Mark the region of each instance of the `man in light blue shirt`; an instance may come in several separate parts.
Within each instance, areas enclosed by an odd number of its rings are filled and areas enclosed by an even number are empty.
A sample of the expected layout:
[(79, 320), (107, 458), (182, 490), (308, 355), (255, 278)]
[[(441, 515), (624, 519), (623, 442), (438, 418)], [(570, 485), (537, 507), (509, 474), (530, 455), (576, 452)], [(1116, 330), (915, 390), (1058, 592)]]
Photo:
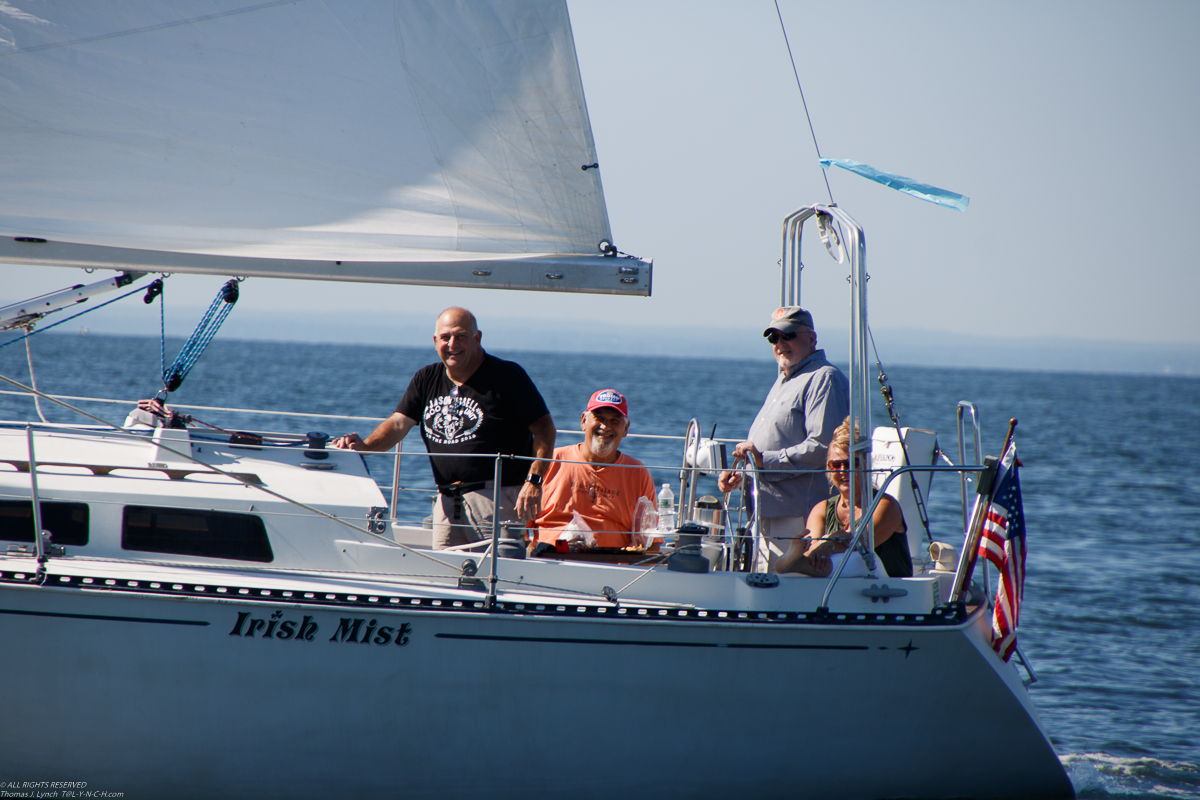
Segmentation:
[[(803, 534), (808, 513), (815, 504), (832, 493), (824, 473), (828, 444), (834, 431), (849, 413), (849, 387), (847, 377), (826, 359), (824, 351), (816, 349), (817, 337), (810, 312), (798, 307), (777, 308), (764, 334), (773, 348), (780, 373), (751, 427), (746, 441), (736, 445), (735, 464), (751, 459), (760, 471), (757, 517), (767, 544), (755, 567), (756, 571), (770, 571), (779, 557), (787, 551), (792, 537)], [(723, 471), (718, 480), (722, 492), (741, 486), (741, 473)]]

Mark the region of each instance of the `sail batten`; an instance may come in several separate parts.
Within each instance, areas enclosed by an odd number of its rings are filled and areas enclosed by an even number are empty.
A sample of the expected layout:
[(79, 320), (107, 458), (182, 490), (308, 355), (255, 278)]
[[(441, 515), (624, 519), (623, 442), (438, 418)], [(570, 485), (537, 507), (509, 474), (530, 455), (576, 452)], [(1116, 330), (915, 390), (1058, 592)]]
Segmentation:
[[(235, 0), (134, 0), (115, 6), (76, 0), (4, 17), (9, 34), (0, 38), (0, 136), (7, 154), (0, 167), (0, 236), (43, 238), (92, 266), (169, 268), (185, 271), (251, 274), (320, 278), (323, 263), (341, 262), (354, 270), (329, 270), (326, 279), (459, 284), (456, 271), (488, 262), (549, 261), (590, 274), (602, 243), (612, 241), (598, 170), (581, 168), (597, 161), (564, 0), (475, 0), (464, 2), (373, 0), (343, 5), (312, 2), (246, 4)], [(4, 246), (0, 258), (24, 263), (47, 263), (21, 246)], [(640, 293), (628, 283), (615, 290)]]

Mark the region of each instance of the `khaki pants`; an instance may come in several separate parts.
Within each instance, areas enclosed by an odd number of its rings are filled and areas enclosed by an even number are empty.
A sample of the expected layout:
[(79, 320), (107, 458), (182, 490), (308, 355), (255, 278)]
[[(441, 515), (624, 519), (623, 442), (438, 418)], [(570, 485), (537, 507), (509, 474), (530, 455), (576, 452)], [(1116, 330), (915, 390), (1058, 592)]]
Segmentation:
[[(442, 549), (453, 546), (467, 544), (491, 538), (494, 514), (492, 482), (488, 482), (482, 489), (455, 497), (439, 494), (433, 503), (432, 542), (434, 549)], [(500, 494), (500, 522), (517, 521), (515, 507), (521, 486), (501, 487)]]
[(780, 517), (760, 520), (760, 528), (764, 541), (760, 546), (754, 566), (754, 572), (774, 572), (776, 563), (781, 556), (787, 552), (794, 536), (803, 535), (806, 525), (807, 517)]

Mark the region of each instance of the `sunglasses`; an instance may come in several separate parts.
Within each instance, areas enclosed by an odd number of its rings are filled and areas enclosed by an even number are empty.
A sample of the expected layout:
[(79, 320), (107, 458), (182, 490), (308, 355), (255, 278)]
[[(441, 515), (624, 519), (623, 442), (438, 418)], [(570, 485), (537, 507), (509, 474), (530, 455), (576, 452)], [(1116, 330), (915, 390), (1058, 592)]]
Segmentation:
[(766, 335), (767, 340), (772, 346), (782, 339), (784, 341), (791, 341), (796, 338), (796, 332), (783, 333), (773, 330)]
[[(839, 459), (837, 460), (831, 460), (827, 461), (827, 469), (830, 471), (846, 471), (849, 467), (850, 463), (848, 459)], [(862, 468), (862, 461), (860, 457), (855, 457), (855, 464), (856, 468)]]

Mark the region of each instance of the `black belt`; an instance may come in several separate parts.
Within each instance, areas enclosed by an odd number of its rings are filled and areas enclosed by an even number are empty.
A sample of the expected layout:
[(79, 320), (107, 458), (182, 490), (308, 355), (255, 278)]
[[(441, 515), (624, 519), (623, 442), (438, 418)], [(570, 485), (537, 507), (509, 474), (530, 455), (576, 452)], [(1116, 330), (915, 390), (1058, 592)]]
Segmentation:
[(460, 483), (445, 485), (440, 485), (437, 487), (440, 494), (447, 497), (459, 498), (468, 493), (478, 491), (486, 487), (487, 482), (475, 482), (471, 483)]

